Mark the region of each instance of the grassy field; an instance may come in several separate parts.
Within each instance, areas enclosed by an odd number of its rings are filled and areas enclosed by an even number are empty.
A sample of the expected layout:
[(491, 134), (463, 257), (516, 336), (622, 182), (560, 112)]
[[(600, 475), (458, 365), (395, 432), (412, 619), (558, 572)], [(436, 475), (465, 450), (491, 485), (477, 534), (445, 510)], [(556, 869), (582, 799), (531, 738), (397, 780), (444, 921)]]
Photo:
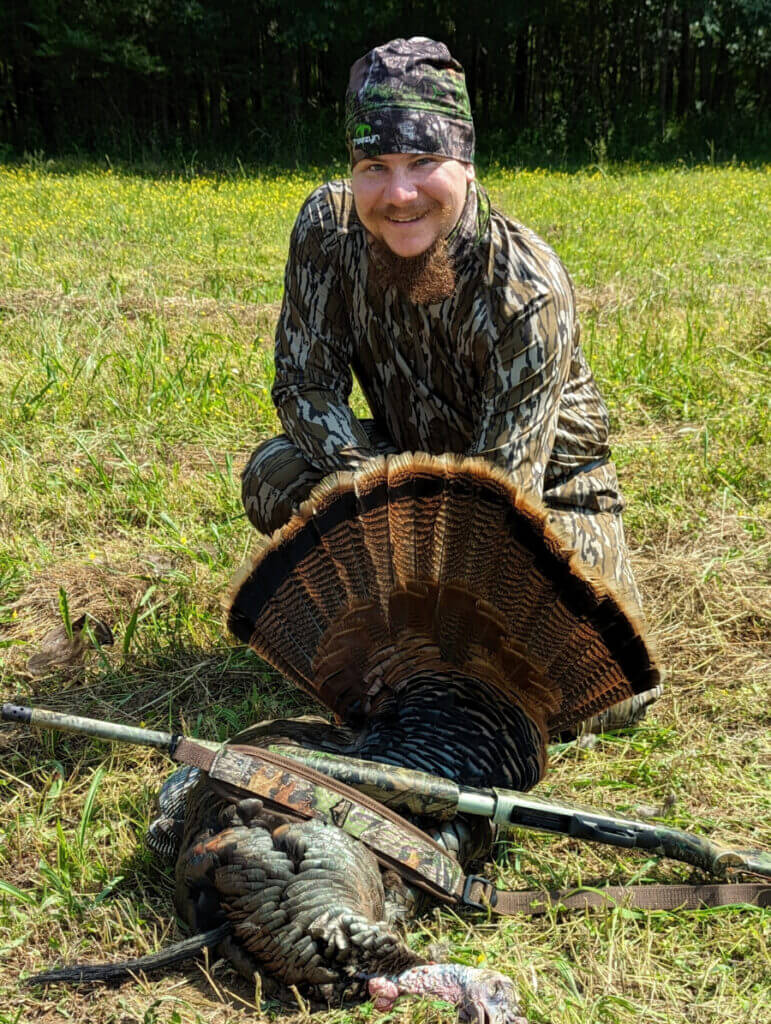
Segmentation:
[[(325, 171), (227, 179), (155, 179), (120, 173), (33, 166), (0, 170), (0, 677), (3, 698), (221, 738), (251, 721), (307, 707), (301, 697), (224, 634), (221, 606), (231, 576), (255, 542), (239, 503), (239, 470), (257, 441), (278, 431), (270, 399), (272, 344), (290, 228), (300, 203)], [(638, 730), (606, 737), (591, 749), (558, 749), (541, 792), (623, 812), (645, 813), (738, 845), (771, 848), (771, 650), (769, 646), (769, 387), (771, 189), (766, 168), (595, 168), (573, 175), (491, 168), (482, 175), (497, 205), (545, 235), (563, 257), (578, 286), (584, 344), (612, 411), (614, 454), (629, 503), (627, 529), (647, 612), (668, 673), (666, 693)], [(256, 994), (224, 965), (191, 966), (120, 988), (24, 990), (17, 978), (56, 963), (143, 955), (176, 938), (171, 877), (146, 854), (141, 839), (165, 765), (159, 754), (0, 729), (0, 959), (0, 1022), (89, 1020), (96, 1024), (254, 1021)], [(606, 915), (499, 922), (441, 914), (414, 923), (411, 943), (448, 942), (457, 958), (511, 972), (534, 1024), (760, 1023), (771, 1019), (771, 913), (750, 908), (684, 914), (616, 911)], [(509, 888), (698, 878), (684, 867), (544, 836), (511, 831), (501, 848), (496, 877)], [(26, 667), (48, 631), (61, 622), (65, 604), (71, 619), (86, 609), (111, 624), (116, 641), (76, 669), (32, 676)], [(455, 1015), (440, 1005), (398, 1005), (398, 1020), (451, 1021)], [(370, 1020), (368, 1004), (320, 1015), (321, 1022)], [(263, 1013), (307, 1017), (307, 1009), (263, 1005)]]

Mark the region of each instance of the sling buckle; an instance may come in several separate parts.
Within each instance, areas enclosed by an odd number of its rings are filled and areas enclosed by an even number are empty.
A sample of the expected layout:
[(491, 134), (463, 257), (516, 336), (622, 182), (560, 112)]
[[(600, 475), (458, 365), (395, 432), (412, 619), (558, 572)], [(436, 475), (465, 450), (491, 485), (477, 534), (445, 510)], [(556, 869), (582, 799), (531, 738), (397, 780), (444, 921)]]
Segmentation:
[[(486, 910), (490, 907), (495, 907), (498, 897), (497, 890), (494, 883), (488, 879), (474, 874), (466, 876), (461, 900), (464, 905), (480, 910)], [(482, 887), (484, 891), (482, 895), (483, 902), (472, 899), (471, 894), (472, 887), (476, 882)]]

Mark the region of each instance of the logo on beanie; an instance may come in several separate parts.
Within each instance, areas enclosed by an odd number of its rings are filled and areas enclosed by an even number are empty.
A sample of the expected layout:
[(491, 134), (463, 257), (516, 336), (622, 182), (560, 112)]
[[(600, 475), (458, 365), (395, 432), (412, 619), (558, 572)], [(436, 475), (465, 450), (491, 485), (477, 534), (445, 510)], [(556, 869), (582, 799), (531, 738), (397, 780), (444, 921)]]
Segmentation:
[(374, 144), (380, 141), (380, 134), (372, 134), (372, 130), (371, 125), (364, 123), (359, 123), (356, 127), (353, 136), (354, 140), (357, 145), (361, 145)]

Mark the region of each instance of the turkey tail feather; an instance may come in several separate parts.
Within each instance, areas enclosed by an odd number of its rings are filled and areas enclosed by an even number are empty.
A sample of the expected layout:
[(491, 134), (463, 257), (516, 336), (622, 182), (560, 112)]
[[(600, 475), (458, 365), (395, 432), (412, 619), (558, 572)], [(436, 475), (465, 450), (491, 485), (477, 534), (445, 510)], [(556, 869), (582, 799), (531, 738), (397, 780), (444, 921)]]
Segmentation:
[(519, 493), (502, 471), (482, 460), (406, 453), (373, 459), (355, 473), (333, 474), (321, 483), (286, 526), (276, 532), (235, 585), (228, 619), (231, 630), (285, 675), (345, 719), (370, 713), (386, 691), (398, 692), (419, 672), (452, 670), (489, 683), (551, 732), (570, 726), (624, 698), (653, 687), (660, 675), (635, 613), (562, 542), (547, 525), (545, 508)]

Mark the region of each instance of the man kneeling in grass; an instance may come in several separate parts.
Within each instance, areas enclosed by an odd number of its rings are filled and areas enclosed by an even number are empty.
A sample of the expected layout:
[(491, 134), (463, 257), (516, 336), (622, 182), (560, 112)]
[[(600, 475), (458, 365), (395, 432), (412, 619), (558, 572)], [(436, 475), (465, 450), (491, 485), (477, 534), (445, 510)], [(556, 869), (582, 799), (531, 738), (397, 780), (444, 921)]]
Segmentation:
[[(265, 534), (283, 525), (324, 475), (353, 467), (372, 455), (408, 451), (484, 456), (503, 468), (523, 491), (544, 501), (552, 527), (638, 610), (641, 602), (629, 561), (622, 523), (623, 502), (608, 444), (608, 412), (580, 347), (573, 284), (555, 252), (533, 232), (494, 209), (475, 176), (473, 123), (463, 70), (443, 44), (420, 37), (394, 40), (369, 52), (352, 66), (346, 100), (346, 136), (352, 171), (350, 180), (330, 182), (314, 190), (300, 211), (291, 238), (283, 304), (276, 335), (274, 401), (285, 433), (258, 446), (243, 473), (243, 502), (252, 523)], [(635, 722), (659, 692), (659, 688), (626, 701), (587, 726), (593, 730)], [(355, 372), (374, 418), (357, 420), (348, 404)]]

